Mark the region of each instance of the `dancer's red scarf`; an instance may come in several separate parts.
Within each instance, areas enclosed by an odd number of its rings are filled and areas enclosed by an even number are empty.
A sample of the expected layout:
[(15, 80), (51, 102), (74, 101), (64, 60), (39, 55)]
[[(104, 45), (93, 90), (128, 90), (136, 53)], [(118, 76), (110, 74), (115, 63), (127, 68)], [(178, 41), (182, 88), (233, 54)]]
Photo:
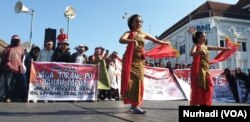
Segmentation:
[(179, 55), (178, 51), (174, 49), (171, 45), (167, 45), (163, 44), (165, 45), (161, 44), (163, 45), (158, 45), (156, 46), (152, 49), (145, 53), (145, 54), (146, 57), (155, 58), (171, 57), (177, 57)]
[(234, 43), (228, 38), (226, 38), (226, 47), (230, 47), (232, 49), (229, 51), (221, 51), (214, 59), (209, 62), (211, 64), (217, 63), (223, 61), (227, 59), (237, 51), (240, 45), (238, 43)]
[[(121, 95), (124, 96), (128, 89), (128, 82), (130, 78), (130, 73), (132, 61), (133, 52), (134, 50), (133, 51), (134, 47), (134, 43), (132, 42), (130, 43), (128, 43), (126, 51), (123, 58), (122, 67), (121, 82)], [(133, 39), (135, 35), (134, 34), (133, 32), (130, 32), (128, 39)]]

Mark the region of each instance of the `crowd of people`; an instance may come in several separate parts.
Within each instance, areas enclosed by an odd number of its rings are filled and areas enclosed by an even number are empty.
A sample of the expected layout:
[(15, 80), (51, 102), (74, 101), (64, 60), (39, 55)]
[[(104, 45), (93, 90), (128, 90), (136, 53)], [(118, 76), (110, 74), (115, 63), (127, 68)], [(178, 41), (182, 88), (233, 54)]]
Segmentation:
[[(111, 64), (113, 66), (118, 55), (119, 54), (115, 51), (110, 54), (108, 50), (106, 50), (102, 47), (96, 47), (93, 55), (88, 56), (84, 53), (89, 50), (88, 46), (81, 44), (74, 48), (76, 50), (71, 54), (68, 41), (67, 36), (61, 28), (60, 33), (57, 38), (57, 45), (55, 49), (53, 49), (53, 45), (55, 45), (52, 40), (46, 40), (45, 44), (43, 49), (33, 44), (29, 52), (20, 46), (21, 42), (21, 38), (17, 35), (13, 35), (11, 38), (11, 42), (9, 46), (5, 48), (1, 55), (0, 83), (0, 101), (8, 102), (26, 102), (28, 95), (28, 90), (30, 74), (31, 66), (32, 61), (43, 62), (62, 62), (67, 63), (90, 64), (98, 64), (104, 61), (106, 70), (110, 69)], [(99, 89), (98, 100), (119, 100), (118, 88), (111, 85), (111, 90), (105, 90)], [(111, 81), (116, 81), (116, 78)], [(44, 102), (49, 102), (45, 100)], [(32, 102), (37, 102), (36, 100)], [(109, 74), (105, 74), (106, 76)]]
[(232, 70), (228, 69), (230, 68), (225, 68), (227, 69), (224, 69), (224, 73), (226, 76), (226, 78), (229, 84), (231, 90), (233, 94), (233, 98), (234, 97), (236, 102), (239, 103), (240, 101), (238, 90), (237, 83), (237, 79), (242, 80), (244, 83), (246, 90), (245, 94), (243, 98), (242, 103), (246, 103), (247, 101), (248, 96), (250, 91), (250, 70), (249, 68), (247, 73), (242, 72), (241, 69), (242, 68), (236, 68)]

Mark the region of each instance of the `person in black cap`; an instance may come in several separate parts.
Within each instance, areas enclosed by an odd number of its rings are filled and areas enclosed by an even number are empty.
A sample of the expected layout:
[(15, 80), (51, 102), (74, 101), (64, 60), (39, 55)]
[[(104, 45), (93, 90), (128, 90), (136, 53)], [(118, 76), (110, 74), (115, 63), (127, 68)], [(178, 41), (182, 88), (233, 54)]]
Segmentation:
[(61, 43), (61, 44), (59, 48), (55, 50), (53, 55), (52, 57), (52, 61), (57, 62), (66, 62), (66, 63), (70, 62), (70, 56), (71, 58), (70, 49), (68, 46), (69, 46), (69, 43), (66, 41), (62, 42)]
[(28, 86), (30, 77), (31, 65), (32, 61), (36, 61), (40, 51), (40, 48), (37, 46), (33, 44), (31, 49), (27, 56), (26, 55), (24, 63), (27, 69), (27, 71), (25, 73), (25, 79), (26, 81), (25, 80), (26, 85), (26, 89), (28, 92)]

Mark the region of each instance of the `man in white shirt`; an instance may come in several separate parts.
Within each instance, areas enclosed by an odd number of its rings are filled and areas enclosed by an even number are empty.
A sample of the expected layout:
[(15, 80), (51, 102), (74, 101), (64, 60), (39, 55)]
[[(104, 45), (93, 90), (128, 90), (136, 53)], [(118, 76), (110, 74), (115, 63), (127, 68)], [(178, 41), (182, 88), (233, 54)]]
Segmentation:
[(52, 57), (54, 52), (52, 48), (53, 46), (53, 42), (54, 41), (50, 40), (46, 42), (45, 47), (42, 51), (41, 50), (38, 56), (37, 61), (44, 62), (51, 62), (52, 61)]
[[(45, 48), (39, 52), (39, 54), (36, 61), (45, 62), (52, 62), (52, 57), (54, 52), (52, 48), (53, 46), (53, 41), (52, 40), (48, 40), (45, 44)], [(32, 102), (36, 103), (38, 101), (35, 100)], [(49, 101), (45, 100), (43, 101), (46, 103)], [(54, 100), (53, 102), (55, 102)]]

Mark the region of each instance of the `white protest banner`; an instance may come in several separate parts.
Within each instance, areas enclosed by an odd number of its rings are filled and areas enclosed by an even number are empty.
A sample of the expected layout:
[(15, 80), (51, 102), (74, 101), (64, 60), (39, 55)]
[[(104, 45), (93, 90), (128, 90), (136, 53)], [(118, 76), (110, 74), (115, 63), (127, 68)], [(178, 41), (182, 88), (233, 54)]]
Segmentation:
[[(172, 100), (185, 99), (190, 100), (190, 95), (191, 91), (190, 86), (190, 73), (191, 73), (190, 69), (174, 69), (174, 74), (175, 78), (171, 76), (171, 75), (168, 70), (168, 69), (156, 67), (149, 67), (145, 66), (144, 75), (145, 73), (144, 82), (144, 100)], [(232, 92), (229, 86), (229, 84), (224, 75), (222, 75), (223, 71), (224, 70), (218, 69), (210, 69), (209, 71), (213, 78), (214, 84), (214, 90), (213, 101), (222, 102), (235, 102)], [(117, 67), (119, 67), (119, 71), (121, 71), (121, 59), (117, 59), (116, 62)], [(119, 79), (119, 84), (120, 82), (120, 77), (118, 77)], [(172, 95), (175, 94), (174, 96)]]
[(213, 101), (220, 102), (236, 102), (232, 92), (230, 88), (229, 84), (225, 76), (226, 75), (221, 75), (218, 73), (217, 75), (213, 74), (212, 73), (214, 84), (214, 88)]
[[(232, 92), (229, 86), (229, 84), (224, 75), (222, 75), (223, 71), (224, 70), (218, 69), (210, 69), (209, 72), (212, 75), (214, 83), (214, 88), (213, 101), (222, 102), (235, 102), (235, 100), (233, 96)], [(191, 73), (190, 69), (175, 69), (174, 72), (175, 75), (178, 81), (178, 82), (183, 81), (184, 81), (189, 84), (190, 84), (190, 73)], [(184, 90), (185, 88), (181, 85), (187, 97), (188, 96), (191, 96), (186, 94), (187, 92), (188, 94), (188, 90)], [(190, 91), (189, 95), (191, 93)]]
[(69, 63), (58, 63), (52, 62), (54, 63), (46, 62), (32, 62), (31, 67), (31, 73), (29, 87), (28, 97), (28, 101), (31, 100), (53, 100), (60, 101), (73, 100), (90, 101), (94, 101), (96, 98), (96, 93), (98, 78), (98, 67), (97, 65), (93, 65)]
[(182, 88), (184, 95), (185, 93), (185, 98), (188, 100), (190, 100), (190, 95), (191, 91), (190, 84), (185, 80), (179, 78), (174, 74), (178, 83), (180, 84), (181, 90)]
[(171, 75), (171, 74), (167, 68), (151, 67), (149, 67), (145, 66), (144, 79), (144, 100), (175, 100), (186, 99), (182, 92), (181, 93), (181, 89), (178, 84)]

